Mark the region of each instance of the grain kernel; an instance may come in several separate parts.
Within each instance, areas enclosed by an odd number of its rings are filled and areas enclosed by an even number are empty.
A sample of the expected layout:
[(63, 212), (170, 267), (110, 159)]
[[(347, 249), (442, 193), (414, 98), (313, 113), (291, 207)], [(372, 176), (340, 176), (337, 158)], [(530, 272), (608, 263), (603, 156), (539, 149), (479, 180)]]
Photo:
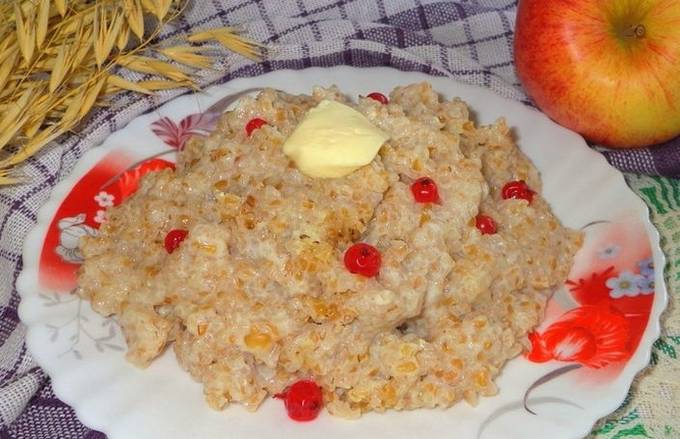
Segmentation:
[(396, 405), (397, 399), (396, 395), (396, 391), (394, 387), (391, 383), (386, 383), (379, 391), (379, 397), (384, 407), (392, 407)]
[(227, 180), (219, 180), (214, 183), (213, 184), (213, 189), (214, 189), (219, 192), (227, 192), (229, 189), (229, 181)]
[(260, 332), (256, 329), (252, 328), (250, 332), (244, 337), (244, 342), (246, 346), (252, 349), (267, 349), (271, 346), (272, 340), (271, 336), (269, 334)]
[(457, 372), (452, 371), (448, 371), (444, 373), (443, 373), (442, 377), (445, 381), (449, 383), (453, 383), (457, 380), (459, 376)]
[(228, 149), (224, 148), (219, 148), (214, 150), (213, 150), (209, 153), (211, 161), (215, 161), (229, 154), (230, 152)]
[(455, 358), (451, 360), (450, 363), (454, 368), (458, 369), (462, 369), (464, 366), (464, 361), (460, 359)]
[(478, 386), (483, 388), (488, 386), (489, 382), (488, 378), (488, 374), (484, 369), (473, 374), (473, 379), (474, 381), (477, 385)]
[(407, 374), (414, 372), (418, 369), (418, 365), (414, 362), (412, 361), (408, 361), (403, 363), (402, 363), (397, 366), (396, 369), (397, 372)]
[(473, 391), (468, 389), (463, 392), (463, 397), (467, 403), (471, 405), (472, 406), (476, 406), (478, 402), (478, 398), (477, 393)]
[(158, 267), (154, 266), (147, 266), (149, 267), (145, 267), (145, 271), (148, 276), (155, 276), (159, 273), (160, 269)]
[(203, 242), (195, 242), (196, 247), (203, 252), (211, 255), (216, 253), (217, 249), (216, 245)]

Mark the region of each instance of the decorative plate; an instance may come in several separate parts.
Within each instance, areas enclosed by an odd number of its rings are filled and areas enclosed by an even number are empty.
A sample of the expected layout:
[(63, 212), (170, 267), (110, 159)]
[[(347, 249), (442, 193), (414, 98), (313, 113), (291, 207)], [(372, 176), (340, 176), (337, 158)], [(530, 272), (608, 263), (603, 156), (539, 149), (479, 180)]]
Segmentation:
[[(20, 317), (28, 327), (27, 342), (30, 352), (51, 377), (56, 395), (74, 407), (82, 423), (106, 433), (111, 438), (143, 438), (308, 437), (312, 438), (391, 437), (526, 438), (530, 437), (573, 438), (586, 436), (596, 420), (615, 410), (624, 398), (636, 373), (649, 363), (651, 346), (660, 333), (659, 317), (668, 300), (662, 274), (664, 263), (657, 232), (649, 221), (647, 207), (627, 187), (621, 174), (612, 168), (577, 135), (557, 125), (538, 112), (483, 89), (417, 73), (407, 73), (385, 68), (340, 68), (279, 71), (254, 78), (240, 79), (171, 101), (154, 112), (139, 117), (82, 158), (70, 176), (54, 188), (51, 198), (40, 211), (37, 224), (27, 237), (24, 249), (24, 269), (16, 284), (21, 294)], [(436, 90), (448, 97), (459, 96), (469, 103), (481, 124), (505, 115), (521, 148), (542, 172), (544, 195), (565, 225), (585, 230), (586, 238), (567, 281), (549, 303), (544, 322), (530, 335), (532, 350), (507, 364), (498, 380), (499, 395), (482, 399), (477, 408), (461, 403), (448, 410), (421, 410), (367, 415), (353, 422), (322, 414), (314, 423), (298, 423), (288, 420), (280, 401), (269, 400), (254, 414), (234, 405), (221, 412), (211, 410), (204, 401), (201, 388), (177, 364), (171, 349), (144, 371), (124, 361), (124, 341), (115, 320), (96, 315), (86, 303), (70, 293), (76, 284), (76, 272), (81, 256), (76, 245), (81, 235), (94, 234), (106, 215), (106, 208), (120, 203), (134, 191), (142, 174), (173, 165), (174, 155), (190, 135), (204, 135), (213, 128), (217, 115), (203, 111), (224, 96), (255, 87), (272, 87), (295, 93), (308, 93), (314, 85), (338, 85), (347, 95), (361, 95), (419, 81), (430, 81)]]

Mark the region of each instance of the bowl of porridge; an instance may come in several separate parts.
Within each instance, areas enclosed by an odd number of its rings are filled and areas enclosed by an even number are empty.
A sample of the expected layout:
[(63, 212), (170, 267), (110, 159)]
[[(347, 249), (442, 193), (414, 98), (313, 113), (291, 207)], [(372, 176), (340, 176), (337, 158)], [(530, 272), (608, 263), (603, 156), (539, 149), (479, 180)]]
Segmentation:
[[(134, 196), (107, 211), (107, 220), (95, 235), (85, 237), (80, 244), (83, 259), (76, 292), (102, 316), (116, 316), (127, 344), (126, 360), (143, 369), (169, 349), (182, 369), (201, 385), (209, 407), (219, 410), (236, 403), (254, 412), (267, 398), (282, 398), (293, 419), (311, 420), (322, 406), (333, 416), (358, 419), (363, 413), (449, 407), (462, 401), (471, 405), (500, 391), (494, 381), (508, 361), (530, 348), (527, 334), (540, 323), (551, 292), (564, 283), (583, 239), (581, 233), (563, 226), (541, 194), (541, 177), (531, 161), (517, 148), (510, 128), (502, 118), (488, 126), (475, 124), (465, 101), (440, 97), (426, 81), (394, 88), (388, 95), (375, 94), (351, 99), (336, 87), (318, 87), (300, 95), (269, 89), (243, 99), (221, 116), (212, 134), (193, 137), (178, 155), (176, 167), (146, 174)], [(350, 167), (342, 176), (318, 177), (302, 166), (300, 157), (285, 153), (287, 143), (313, 110), (329, 102), (340, 105), (384, 135), (367, 163)], [(305, 131), (305, 139), (314, 141), (314, 131)]]

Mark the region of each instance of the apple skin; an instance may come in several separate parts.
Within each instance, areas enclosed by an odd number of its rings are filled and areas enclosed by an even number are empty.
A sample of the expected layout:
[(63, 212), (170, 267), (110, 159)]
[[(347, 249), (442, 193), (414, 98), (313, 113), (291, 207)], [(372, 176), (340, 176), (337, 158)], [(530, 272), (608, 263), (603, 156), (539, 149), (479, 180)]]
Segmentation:
[(680, 134), (680, 0), (520, 0), (517, 15), (514, 48), (517, 73), (525, 89), (537, 106), (556, 122), (581, 134), (590, 141), (610, 147), (628, 148), (645, 146), (666, 141)]

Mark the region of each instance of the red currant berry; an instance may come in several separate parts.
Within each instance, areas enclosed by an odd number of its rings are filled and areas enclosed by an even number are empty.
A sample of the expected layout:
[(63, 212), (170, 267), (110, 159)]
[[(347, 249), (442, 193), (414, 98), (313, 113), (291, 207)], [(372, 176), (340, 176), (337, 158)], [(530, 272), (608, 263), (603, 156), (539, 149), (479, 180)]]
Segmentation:
[(311, 421), (317, 417), (323, 405), (323, 401), (321, 389), (316, 383), (310, 380), (300, 380), (291, 385), (287, 390), (282, 393), (274, 395), (274, 398), (283, 399), (289, 417), (294, 420), (299, 421)]
[(480, 214), (476, 218), (476, 228), (483, 234), (495, 234), (497, 231), (496, 222), (490, 216)]
[(258, 129), (267, 124), (268, 123), (264, 120), (260, 118), (256, 118), (252, 119), (246, 124), (245, 129), (247, 135), (249, 136), (253, 133), (252, 132)]
[(436, 183), (428, 177), (423, 177), (416, 180), (411, 186), (411, 190), (413, 195), (416, 202), (421, 203), (438, 203), (440, 200)]
[(352, 273), (361, 275), (367, 277), (372, 277), (378, 274), (381, 264), (381, 256), (379, 251), (374, 247), (365, 243), (357, 243), (348, 248), (344, 256), (344, 263), (347, 269)]
[(179, 246), (183, 240), (187, 237), (188, 231), (180, 229), (174, 229), (167, 233), (164, 241), (164, 245), (166, 250), (169, 254), (173, 253)]
[(517, 181), (513, 181), (506, 183), (502, 189), (502, 198), (505, 199), (513, 198), (518, 199), (522, 199), (526, 200), (531, 203), (535, 194), (535, 192), (529, 188), (527, 184), (522, 180)]
[(373, 92), (369, 94), (368, 93), (367, 97), (376, 101), (384, 105), (388, 104), (389, 100), (388, 99), (384, 94), (377, 92)]

